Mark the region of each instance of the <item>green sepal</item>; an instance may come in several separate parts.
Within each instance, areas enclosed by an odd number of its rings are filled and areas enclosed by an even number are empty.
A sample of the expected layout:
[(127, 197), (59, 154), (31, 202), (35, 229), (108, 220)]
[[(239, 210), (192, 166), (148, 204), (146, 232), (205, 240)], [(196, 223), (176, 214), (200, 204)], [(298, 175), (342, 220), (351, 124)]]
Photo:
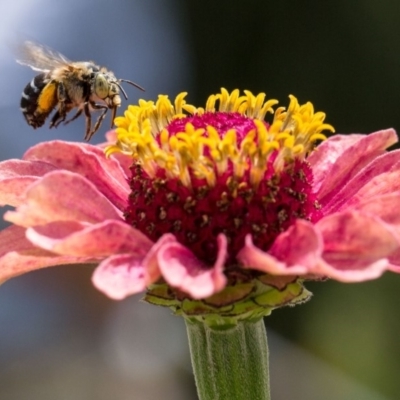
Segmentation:
[(191, 299), (183, 293), (170, 287), (165, 283), (155, 284), (149, 287), (144, 299), (148, 303), (171, 308), (176, 315), (183, 316), (189, 320), (196, 320), (204, 322), (210, 326), (219, 327), (236, 325), (238, 321), (249, 320), (257, 320), (270, 314), (273, 309), (288, 305), (295, 305), (306, 301), (311, 297), (311, 293), (304, 288), (302, 280), (294, 277), (276, 277), (269, 275), (262, 275), (248, 282), (239, 282), (228, 286), (218, 293), (204, 299), (198, 300)]

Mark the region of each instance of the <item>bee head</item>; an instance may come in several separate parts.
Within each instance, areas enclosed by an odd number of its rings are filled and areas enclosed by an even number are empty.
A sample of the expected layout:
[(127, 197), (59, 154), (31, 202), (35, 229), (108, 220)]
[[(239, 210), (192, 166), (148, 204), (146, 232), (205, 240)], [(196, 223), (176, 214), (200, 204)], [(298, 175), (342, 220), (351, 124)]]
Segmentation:
[(117, 85), (113, 82), (115, 78), (103, 73), (99, 72), (94, 74), (92, 84), (92, 90), (93, 94), (107, 103), (109, 102), (106, 100), (112, 100), (115, 96), (119, 96), (119, 89)]
[(120, 94), (121, 92), (126, 100), (127, 98), (126, 93), (122, 87), (120, 83), (122, 82), (126, 82), (140, 89), (140, 90), (144, 90), (143, 88), (131, 81), (122, 79), (117, 79), (112, 72), (108, 71), (102, 71), (98, 72), (92, 72), (92, 93), (97, 97), (102, 100), (111, 108), (119, 107), (121, 104), (121, 99)]

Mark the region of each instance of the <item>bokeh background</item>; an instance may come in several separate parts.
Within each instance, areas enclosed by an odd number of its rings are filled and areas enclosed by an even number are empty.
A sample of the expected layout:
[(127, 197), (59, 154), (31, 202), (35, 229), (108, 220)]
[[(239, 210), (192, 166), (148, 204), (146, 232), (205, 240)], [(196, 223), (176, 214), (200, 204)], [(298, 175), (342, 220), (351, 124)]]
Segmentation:
[[(19, 157), (33, 144), (50, 139), (83, 140), (84, 118), (56, 130), (44, 128), (34, 131), (26, 124), (19, 110), (21, 91), (35, 73), (15, 63), (12, 46), (20, 38), (31, 38), (55, 48), (74, 60), (93, 60), (110, 68), (120, 77), (133, 80), (147, 88), (144, 94), (128, 86), (127, 91), (132, 103), (140, 97), (153, 100), (159, 92), (173, 96), (182, 91), (189, 91), (189, 101), (199, 105), (220, 87), (249, 89), (256, 93), (261, 91), (287, 105), (287, 94), (295, 94), (301, 102), (312, 101), (316, 109), (327, 112), (327, 119), (340, 133), (366, 133), (389, 127), (400, 129), (400, 8), (397, 0), (332, 1), (198, 0), (69, 0), (61, 3), (48, 0), (0, 0), (0, 159)], [(91, 268), (74, 266), (42, 270), (7, 282), (0, 287), (0, 400), (63, 400), (151, 400), (158, 399), (185, 400), (196, 399), (184, 324), (167, 310), (140, 303), (140, 295), (120, 302), (111, 301), (95, 290), (90, 283)], [(400, 276), (388, 273), (381, 279), (361, 284), (311, 283), (307, 286), (315, 295), (306, 305), (276, 311), (265, 320), (270, 338), (272, 391), (274, 400), (301, 399), (340, 399), (387, 400), (400, 398), (400, 344)], [(101, 141), (108, 119), (93, 141)]]

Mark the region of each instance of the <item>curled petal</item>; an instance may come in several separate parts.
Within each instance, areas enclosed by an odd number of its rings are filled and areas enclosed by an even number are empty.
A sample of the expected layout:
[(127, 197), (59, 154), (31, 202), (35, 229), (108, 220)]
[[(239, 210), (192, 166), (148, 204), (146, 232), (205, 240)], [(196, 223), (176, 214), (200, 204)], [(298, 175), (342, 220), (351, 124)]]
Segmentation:
[(47, 267), (68, 264), (76, 264), (93, 262), (92, 257), (58, 256), (45, 250), (36, 247), (29, 241), (25, 238), (25, 229), (17, 226), (11, 226), (0, 232), (0, 284), (13, 277), (35, 270)]
[[(149, 285), (157, 281), (160, 277), (160, 272), (157, 260), (157, 254), (161, 246), (168, 243), (177, 241), (173, 235), (166, 234), (156, 243), (150, 249), (148, 243), (143, 243), (142, 248), (129, 254), (123, 254), (109, 257), (100, 264), (96, 269), (92, 277), (93, 284), (100, 290), (110, 297), (119, 300), (131, 295), (144, 291)], [(142, 243), (138, 243), (139, 247)]]
[(144, 260), (144, 264), (146, 267), (147, 272), (151, 278), (151, 282), (154, 282), (160, 277), (161, 273), (158, 262), (158, 253), (160, 248), (166, 244), (171, 243), (176, 243), (176, 239), (174, 235), (170, 234), (164, 234), (151, 248), (147, 254)]
[(224, 235), (218, 236), (218, 245), (219, 249), (216, 264), (211, 268), (200, 261), (189, 249), (177, 242), (170, 242), (163, 245), (160, 249), (157, 255), (159, 267), (162, 275), (169, 284), (189, 294), (192, 298), (197, 299), (205, 298), (222, 290), (226, 284), (226, 278), (223, 273), (223, 266), (226, 259), (227, 251), (227, 241)]
[(333, 214), (322, 219), (316, 225), (322, 234), (324, 242), (323, 262), (319, 266), (318, 272), (338, 280), (348, 282), (362, 281), (375, 278), (381, 275), (389, 265), (388, 258), (393, 252), (399, 249), (399, 243), (395, 233), (390, 226), (377, 217), (357, 211), (346, 212)]
[(18, 206), (24, 198), (25, 192), (30, 185), (38, 180), (42, 176), (49, 172), (56, 170), (52, 165), (39, 161), (8, 160), (0, 163), (0, 205), (3, 206), (5, 205)]
[(361, 282), (378, 278), (386, 271), (390, 269), (390, 263), (387, 258), (383, 258), (376, 261), (355, 259), (355, 263), (351, 263), (350, 259), (344, 260), (344, 258), (342, 264), (340, 258), (333, 260), (332, 257), (327, 257), (328, 262), (322, 261), (320, 262), (318, 270), (320, 275), (325, 276), (338, 281), (351, 283), (357, 282)]
[(333, 136), (317, 147), (317, 149), (306, 159), (312, 166), (314, 177), (314, 187), (318, 194), (319, 201), (323, 204), (333, 196), (352, 177), (374, 159), (383, 153), (385, 149), (397, 142), (397, 135), (393, 129), (387, 129), (367, 135), (337, 135)]
[(295, 275), (303, 275), (311, 273), (315, 265), (319, 262), (322, 251), (322, 240), (320, 234), (315, 229), (311, 223), (303, 220), (298, 220), (287, 231), (278, 236), (268, 254), (253, 245), (250, 234), (247, 236), (245, 246), (238, 254), (238, 258), (246, 268), (256, 269), (270, 274)]
[(47, 174), (39, 181), (35, 183), (27, 190), (24, 203), (19, 206), (16, 211), (10, 211), (5, 214), (5, 219), (18, 225), (28, 227), (63, 220), (71, 220), (94, 223), (108, 219), (121, 219), (118, 211), (97, 189), (93, 184), (81, 176), (77, 174), (66, 171), (55, 171)]
[(129, 295), (135, 294), (144, 291), (148, 285), (153, 283), (143, 263), (143, 259), (136, 254), (118, 254), (109, 257), (99, 264), (92, 277), (92, 281), (95, 287), (111, 298), (117, 300), (123, 299)]
[(152, 242), (143, 234), (121, 221), (111, 220), (107, 220), (97, 224), (89, 226), (76, 221), (60, 221), (34, 227), (27, 229), (26, 237), (37, 246), (55, 253), (60, 254), (79, 256), (103, 257), (119, 253), (134, 253), (143, 259), (152, 246)]
[(57, 141), (52, 141), (39, 144), (33, 147), (26, 152), (24, 156), (24, 160), (40, 160), (48, 163), (56, 168), (71, 171), (81, 175), (85, 177), (94, 184), (99, 191), (121, 210), (127, 206), (127, 201), (129, 193), (129, 186), (127, 182), (127, 176), (116, 158), (106, 157), (102, 149), (88, 144)]

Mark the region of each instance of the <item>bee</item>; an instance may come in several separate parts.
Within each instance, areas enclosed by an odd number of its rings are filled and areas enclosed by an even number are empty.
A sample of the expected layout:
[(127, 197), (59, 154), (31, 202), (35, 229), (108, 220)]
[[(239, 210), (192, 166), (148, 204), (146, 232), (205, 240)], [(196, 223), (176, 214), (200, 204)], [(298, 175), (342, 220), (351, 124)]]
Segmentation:
[[(62, 123), (67, 124), (77, 119), (83, 112), (86, 118), (85, 140), (89, 141), (100, 127), (109, 109), (112, 113), (112, 119), (111, 128), (116, 114), (116, 110), (121, 104), (120, 91), (127, 100), (126, 93), (120, 83), (125, 82), (134, 86), (140, 90), (144, 90), (141, 86), (131, 81), (123, 79), (117, 79), (112, 72), (90, 61), (74, 62), (69, 60), (63, 55), (43, 45), (26, 40), (19, 49), (20, 57), (16, 62), (30, 67), (35, 71), (39, 72), (23, 90), (20, 104), (21, 110), (28, 124), (35, 129), (42, 126), (55, 108), (56, 110), (50, 121), (50, 128), (57, 127)], [(92, 129), (92, 122), (91, 113), (96, 110), (101, 112)], [(76, 114), (66, 121), (67, 113), (76, 108)]]

